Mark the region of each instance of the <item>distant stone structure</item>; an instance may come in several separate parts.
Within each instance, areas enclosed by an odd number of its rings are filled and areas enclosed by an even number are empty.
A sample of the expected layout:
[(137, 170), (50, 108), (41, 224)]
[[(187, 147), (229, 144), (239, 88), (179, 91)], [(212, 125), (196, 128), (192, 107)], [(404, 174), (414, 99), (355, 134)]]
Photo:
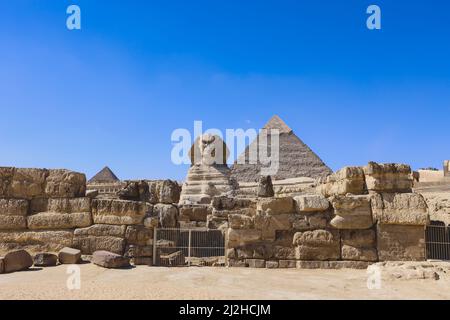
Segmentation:
[(445, 178), (446, 177), (450, 177), (450, 160), (445, 160), (444, 163), (444, 167), (443, 169)]
[(119, 179), (110, 168), (108, 166), (104, 167), (104, 168), (88, 181), (87, 186), (87, 191), (96, 190), (102, 196), (113, 196), (124, 187), (125, 183), (119, 180)]
[[(277, 174), (272, 176), (272, 180), (279, 180), (303, 177), (307, 177), (315, 179), (325, 177), (333, 172), (305, 143), (298, 138), (290, 127), (281, 119), (275, 114), (262, 129), (270, 131), (274, 129), (279, 130), (279, 168)], [(260, 159), (259, 155), (260, 151), (255, 147), (257, 146), (270, 149), (271, 143), (269, 139), (266, 146), (261, 141), (260, 135), (246, 149), (239, 157), (232, 167), (232, 177), (239, 182), (256, 182), (261, 174), (261, 168), (266, 166), (259, 161), (255, 164), (250, 163), (250, 150), (258, 150), (258, 160)]]

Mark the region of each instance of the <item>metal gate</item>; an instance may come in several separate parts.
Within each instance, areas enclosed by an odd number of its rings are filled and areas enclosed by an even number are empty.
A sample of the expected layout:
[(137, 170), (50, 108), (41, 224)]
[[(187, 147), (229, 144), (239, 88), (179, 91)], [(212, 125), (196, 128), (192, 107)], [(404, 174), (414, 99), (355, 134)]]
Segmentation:
[(438, 221), (431, 221), (430, 225), (426, 227), (425, 235), (426, 245), (426, 253), (427, 259), (450, 260), (450, 227), (446, 226), (445, 223)]
[(225, 240), (224, 236), (220, 230), (202, 229), (163, 228), (155, 228), (154, 233), (153, 260), (153, 265), (158, 266), (225, 266)]

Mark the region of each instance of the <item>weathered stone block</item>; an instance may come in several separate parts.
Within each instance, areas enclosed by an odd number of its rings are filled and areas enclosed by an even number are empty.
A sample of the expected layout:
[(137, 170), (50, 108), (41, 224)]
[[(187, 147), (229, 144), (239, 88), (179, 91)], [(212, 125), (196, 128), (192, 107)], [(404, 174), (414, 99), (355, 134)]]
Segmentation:
[(249, 229), (253, 227), (254, 223), (252, 218), (248, 216), (239, 214), (232, 214), (228, 216), (228, 219), (230, 228), (237, 229)]
[(269, 269), (278, 268), (279, 266), (279, 265), (278, 261), (266, 261), (266, 263), (265, 267)]
[(22, 216), (10, 215), (0, 215), (0, 230), (17, 230), (26, 229), (27, 225), (27, 221), (26, 217)]
[(265, 268), (266, 263), (264, 259), (245, 259), (245, 263), (251, 268)]
[(424, 226), (415, 226), (380, 224), (377, 225), (377, 245), (379, 260), (384, 261), (408, 260), (417, 261), (425, 260), (425, 233)]
[(122, 200), (100, 199), (92, 200), (92, 214), (94, 223), (99, 224), (133, 225), (142, 223), (147, 212), (152, 209), (151, 206), (144, 202)]
[(4, 257), (0, 257), (0, 274), (4, 273)]
[(92, 218), (90, 212), (70, 213), (62, 213), (45, 212), (39, 213), (27, 217), (27, 224), (29, 229), (34, 230), (59, 229), (67, 229), (90, 226), (92, 223)]
[(180, 216), (180, 221), (197, 221), (206, 222), (207, 220), (207, 216), (212, 213), (212, 211), (209, 206), (205, 206), (197, 205), (199, 206), (189, 205), (184, 205), (179, 208)]
[(91, 254), (96, 251), (103, 250), (110, 251), (119, 254), (123, 254), (126, 244), (125, 239), (113, 236), (99, 236), (87, 235), (89, 236), (81, 235), (75, 235), (73, 241), (73, 246), (79, 249), (84, 254)]
[(46, 210), (42, 210), (38, 212), (43, 212), (45, 211), (50, 212), (63, 213), (86, 212), (91, 212), (91, 199), (87, 197), (80, 197), (78, 198), (64, 198), (48, 199), (47, 206)]
[(374, 201), (373, 208), (375, 219), (377, 219), (378, 223), (385, 224), (416, 225), (425, 225), (429, 224), (428, 208), (425, 200), (422, 195), (415, 193), (382, 193), (384, 194), (374, 196)]
[(178, 209), (176, 206), (169, 204), (156, 204), (153, 208), (153, 214), (158, 216), (161, 227), (166, 228), (173, 228), (177, 227), (178, 221)]
[(285, 197), (281, 198), (262, 198), (258, 199), (257, 206), (257, 210), (268, 213), (273, 215), (293, 213), (295, 212), (294, 203), (293, 198), (289, 197)]
[(409, 165), (401, 164), (380, 164), (373, 162), (369, 162), (369, 164), (363, 168), (366, 178), (367, 190), (374, 192), (411, 192), (413, 184), (412, 173)]
[(45, 192), (45, 185), (46, 179), (49, 173), (47, 169), (21, 168), (17, 168), (13, 170), (13, 175), (10, 181), (7, 194), (10, 197), (14, 198), (27, 199), (31, 199), (35, 197), (39, 197), (44, 196)]
[(96, 224), (91, 226), (84, 228), (75, 229), (74, 236), (108, 236), (115, 237), (124, 238), (127, 226), (123, 225), (116, 225), (100, 224)]
[(57, 252), (64, 247), (72, 245), (73, 231), (22, 231), (18, 232), (14, 231), (9, 231), (7, 232), (0, 232), (0, 252), (7, 252), (12, 250), (23, 249), (33, 253), (46, 252)]
[(11, 184), (14, 174), (15, 168), (11, 167), (0, 167), (0, 197), (8, 197), (9, 195), (9, 187)]
[(92, 263), (105, 268), (125, 268), (130, 266), (130, 259), (114, 253), (113, 252), (103, 251), (94, 251), (92, 259)]
[(341, 256), (343, 260), (367, 261), (377, 261), (378, 257), (377, 256), (377, 252), (375, 248), (356, 247), (345, 245), (343, 245), (341, 251)]
[(45, 193), (47, 197), (54, 198), (68, 198), (85, 197), (86, 189), (86, 177), (84, 174), (63, 169), (57, 169), (55, 170), (49, 170), (48, 175), (45, 186)]
[(228, 247), (235, 247), (245, 245), (245, 244), (260, 240), (261, 238), (261, 232), (260, 230), (252, 229), (235, 229), (229, 228), (227, 232)]
[(317, 230), (312, 231), (299, 232), (294, 235), (293, 243), (296, 248), (296, 259), (303, 260), (336, 260), (340, 259), (340, 240), (338, 231)]
[(336, 216), (331, 220), (330, 224), (334, 227), (340, 229), (369, 229), (374, 223), (372, 215), (371, 202), (371, 197), (368, 195), (348, 195), (346, 196), (334, 196), (330, 198)]
[(66, 247), (62, 249), (61, 249), (58, 254), (58, 259), (61, 264), (76, 264), (80, 262), (81, 260), (81, 251), (77, 249)]
[(294, 214), (290, 214), (270, 215), (266, 213), (258, 213), (254, 218), (254, 225), (255, 229), (260, 230), (262, 239), (267, 240), (275, 240), (276, 230), (288, 230), (292, 229), (292, 225), (296, 218)]
[(274, 195), (274, 190), (271, 177), (269, 176), (261, 176), (259, 179), (257, 190), (257, 196), (260, 197), (273, 197)]
[(329, 197), (335, 195), (345, 195), (349, 193), (356, 195), (362, 194), (366, 193), (366, 188), (364, 172), (361, 167), (344, 167), (326, 178), (326, 183), (319, 186), (318, 189), (325, 197)]
[(329, 201), (324, 197), (320, 195), (300, 195), (302, 196), (298, 196), (294, 197), (295, 206), (298, 213), (304, 213), (302, 214), (313, 212), (324, 211), (328, 209), (329, 207)]
[(297, 268), (302, 269), (341, 269), (345, 268), (354, 269), (365, 269), (369, 266), (369, 262), (363, 261), (297, 261)]
[(6, 273), (18, 271), (25, 270), (29, 268), (33, 265), (33, 261), (32, 258), (28, 252), (24, 250), (19, 250), (11, 252), (10, 252), (5, 255), (4, 260), (4, 272)]
[(142, 245), (140, 246), (151, 245), (153, 244), (153, 229), (149, 229), (144, 226), (128, 226), (126, 230), (125, 237), (127, 244)]
[(279, 268), (296, 268), (297, 262), (296, 260), (279, 260)]

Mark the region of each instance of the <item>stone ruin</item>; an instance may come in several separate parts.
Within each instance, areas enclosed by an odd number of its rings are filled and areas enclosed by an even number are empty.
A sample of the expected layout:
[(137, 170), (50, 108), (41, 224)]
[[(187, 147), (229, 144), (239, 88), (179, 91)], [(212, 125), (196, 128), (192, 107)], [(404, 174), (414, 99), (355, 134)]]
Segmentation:
[[(225, 144), (218, 136), (204, 135), (197, 139), (191, 150), (192, 165), (182, 186), (172, 180), (134, 180), (124, 181), (95, 179), (87, 183), (84, 174), (66, 170), (28, 169), (6, 167), (0, 168), (0, 273), (24, 269), (32, 265), (54, 265), (58, 263), (77, 263), (83, 257), (100, 266), (110, 268), (153, 263), (155, 228), (180, 228), (200, 230), (216, 230), (225, 240), (225, 264), (231, 267), (300, 268), (364, 268), (373, 263), (391, 261), (426, 261), (425, 229), (431, 220), (450, 223), (450, 193), (421, 192), (410, 166), (403, 164), (382, 164), (371, 162), (362, 167), (347, 167), (326, 176), (297, 178), (277, 180), (269, 176), (259, 177), (258, 181), (236, 183), (226, 163), (228, 152)], [(169, 248), (165, 257), (170, 265), (182, 265), (186, 262), (184, 255)], [(121, 184), (116, 192), (97, 192), (92, 185)], [(107, 179), (112, 175), (103, 169)], [(163, 239), (169, 247), (174, 245)]]

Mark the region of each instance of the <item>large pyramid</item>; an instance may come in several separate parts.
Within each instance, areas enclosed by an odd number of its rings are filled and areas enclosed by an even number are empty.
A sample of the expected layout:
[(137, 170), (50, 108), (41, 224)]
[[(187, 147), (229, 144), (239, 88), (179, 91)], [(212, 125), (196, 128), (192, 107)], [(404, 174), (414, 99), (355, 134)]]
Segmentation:
[[(280, 148), (279, 153), (279, 168), (277, 174), (272, 176), (273, 179), (278, 180), (301, 177), (317, 178), (326, 176), (332, 173), (332, 171), (305, 143), (298, 138), (290, 127), (281, 119), (275, 114), (263, 128), (268, 130), (275, 129), (279, 129), (279, 144)], [(259, 136), (246, 149), (239, 157), (232, 167), (232, 177), (238, 181), (243, 182), (253, 182), (257, 180), (260, 174), (262, 165), (259, 161), (255, 164), (250, 164), (248, 160), (249, 158), (249, 149), (258, 144)], [(270, 138), (267, 144), (270, 146)]]
[(114, 174), (110, 168), (106, 166), (107, 167), (105, 167), (87, 182), (90, 183), (107, 183), (116, 182), (120, 181), (116, 175)]

